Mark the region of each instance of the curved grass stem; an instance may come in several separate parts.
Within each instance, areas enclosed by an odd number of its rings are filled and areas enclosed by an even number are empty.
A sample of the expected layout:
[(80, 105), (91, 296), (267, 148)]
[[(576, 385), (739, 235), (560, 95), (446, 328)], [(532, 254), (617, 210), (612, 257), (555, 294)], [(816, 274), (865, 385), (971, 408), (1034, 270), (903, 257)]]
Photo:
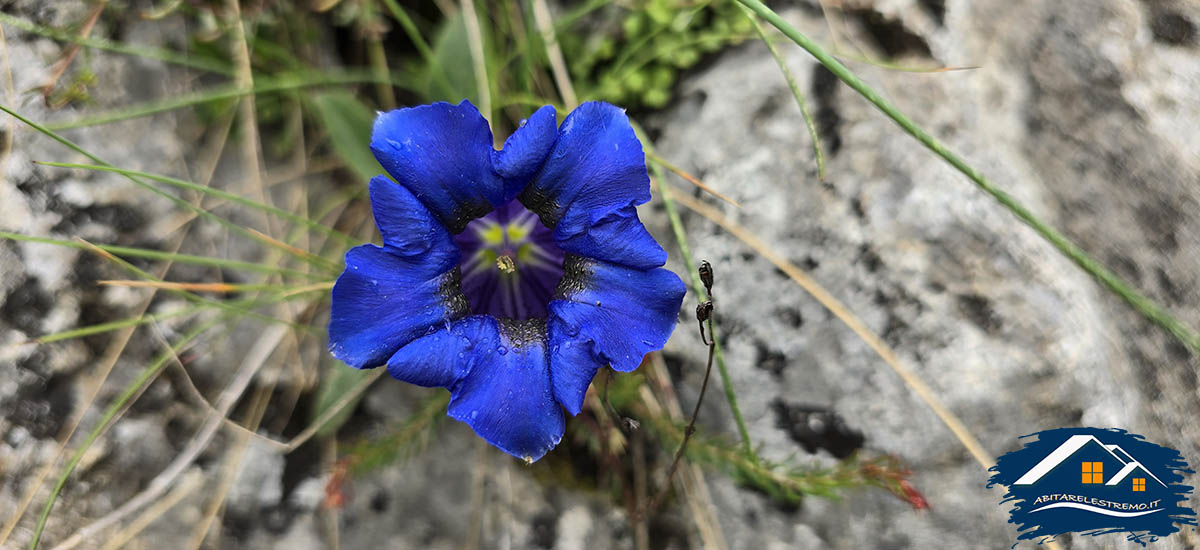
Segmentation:
[[(671, 192), (658, 165), (651, 162), (650, 167), (658, 184), (658, 189), (666, 210), (683, 259), (691, 277), (693, 290), (700, 302), (706, 302), (710, 298), (700, 277), (689, 246), (683, 224), (673, 201)], [(757, 464), (758, 459), (753, 447), (747, 427), (739, 406), (734, 388), (726, 366), (715, 325), (710, 325), (709, 336), (725, 395), (741, 437), (743, 450), (747, 458)], [(647, 139), (642, 141), (647, 147), (649, 153), (654, 154)]]
[(819, 179), (825, 181), (825, 167), (823, 150), (817, 129), (815, 125), (815, 120), (808, 107), (805, 97), (785, 60), (762, 26), (753, 12), (744, 6), (740, 7), (753, 25), (756, 32), (775, 60), (787, 83), (797, 103), (812, 141)]

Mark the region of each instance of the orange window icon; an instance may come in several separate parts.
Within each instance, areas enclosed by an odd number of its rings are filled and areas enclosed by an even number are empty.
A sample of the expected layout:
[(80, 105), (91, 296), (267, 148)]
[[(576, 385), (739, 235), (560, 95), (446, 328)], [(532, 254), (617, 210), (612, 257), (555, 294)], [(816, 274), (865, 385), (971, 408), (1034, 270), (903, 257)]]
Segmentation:
[(1145, 492), (1145, 478), (1133, 478), (1133, 492)]
[(1082, 462), (1082, 484), (1099, 484), (1103, 483), (1103, 462)]

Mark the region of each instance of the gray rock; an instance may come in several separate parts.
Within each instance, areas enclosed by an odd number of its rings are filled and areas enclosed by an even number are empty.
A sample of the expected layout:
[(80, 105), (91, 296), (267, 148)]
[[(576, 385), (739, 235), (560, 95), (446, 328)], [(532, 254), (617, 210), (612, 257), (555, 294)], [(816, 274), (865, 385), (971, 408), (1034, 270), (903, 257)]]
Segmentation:
[[(817, 181), (811, 143), (789, 91), (765, 48), (756, 44), (733, 51), (679, 88), (680, 104), (655, 119), (659, 152), (742, 204), (712, 203), (810, 274), (886, 340), (995, 456), (1017, 448), (1020, 435), (1048, 428), (1081, 425), (1125, 428), (1198, 457), (1195, 357), (1094, 282), (1001, 207), (794, 47), (782, 47), (823, 132), (828, 178)], [(1197, 44), (1175, 45), (1152, 39), (1151, 22), (1160, 10), (1197, 16), (1181, 3), (948, 2), (944, 27), (931, 20), (923, 2), (875, 2), (884, 21), (898, 22), (913, 36), (876, 48), (879, 19), (847, 15), (851, 37), (879, 56), (891, 47), (903, 63), (979, 67), (970, 71), (915, 74), (850, 63), (869, 83), (1047, 222), (1055, 225), (1192, 326), (1200, 325), (1200, 298), (1195, 289), (1200, 237), (1200, 158), (1186, 130), (1200, 121), (1194, 93)], [(1004, 547), (1016, 539), (998, 490), (986, 490), (987, 475), (932, 413), (868, 347), (781, 273), (738, 241), (692, 213), (684, 216), (695, 255), (712, 261), (719, 278), (715, 290), (731, 373), (754, 440), (769, 459), (784, 460), (801, 449), (775, 403), (831, 409), (865, 437), (865, 451), (899, 456), (914, 468), (914, 482), (933, 507), (920, 513), (885, 495), (864, 493), (836, 502), (809, 499), (795, 518), (833, 548)], [(787, 531), (751, 528), (739, 518), (760, 497), (719, 489), (714, 493), (731, 547), (759, 547), (792, 542)], [(684, 395), (699, 386), (705, 350), (692, 330), (680, 330), (667, 350), (685, 359)], [(819, 14), (793, 10), (788, 19), (821, 44), (833, 43)], [(736, 434), (720, 397), (706, 403), (706, 423)], [(1071, 547), (1128, 546), (1119, 537), (1081, 538)], [(1189, 544), (1183, 535), (1162, 542), (1179, 548)], [(925, 44), (932, 60), (911, 43)], [(814, 459), (833, 460), (823, 449)]]

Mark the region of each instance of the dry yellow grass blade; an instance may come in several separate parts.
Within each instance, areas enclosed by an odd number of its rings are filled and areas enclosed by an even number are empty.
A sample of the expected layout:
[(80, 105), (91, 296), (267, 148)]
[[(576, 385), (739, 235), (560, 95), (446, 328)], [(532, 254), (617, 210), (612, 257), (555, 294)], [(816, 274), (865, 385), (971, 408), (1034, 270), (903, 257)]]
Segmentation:
[(536, 26), (543, 39), (552, 73), (564, 104), (568, 110), (573, 110), (578, 104), (578, 99), (574, 90), (563, 54), (557, 40), (549, 7), (545, 0), (533, 0), (531, 4)]
[(777, 253), (749, 230), (727, 218), (716, 209), (684, 194), (680, 194), (672, 199), (715, 223), (743, 242), (786, 274), (848, 327), (899, 375), (904, 382), (926, 403), (981, 466), (988, 469), (996, 462), (958, 417), (944, 405), (934, 392), (920, 377), (904, 364), (890, 347), (837, 299), (801, 269)]
[(645, 157), (655, 162), (704, 191), (740, 209), (741, 205), (737, 201), (713, 189), (691, 174), (652, 152), (648, 152)]
[(116, 286), (146, 288), (156, 288), (203, 292), (229, 293), (241, 291), (237, 285), (226, 283), (181, 283), (161, 281), (115, 280), (98, 280), (97, 284), (105, 286)]

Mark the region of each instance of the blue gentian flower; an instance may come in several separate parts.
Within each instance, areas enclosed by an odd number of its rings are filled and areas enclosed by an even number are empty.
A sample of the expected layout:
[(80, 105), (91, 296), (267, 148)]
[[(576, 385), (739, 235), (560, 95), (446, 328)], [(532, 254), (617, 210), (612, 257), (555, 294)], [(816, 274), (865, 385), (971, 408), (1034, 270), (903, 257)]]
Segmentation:
[(375, 121), (371, 149), (393, 180), (379, 175), (370, 182), (371, 206), (385, 245), (361, 245), (345, 254), (346, 268), (332, 290), (330, 353), (350, 365), (361, 369), (385, 365), (394, 378), (422, 386), (447, 388), (451, 393), (448, 415), (468, 424), (489, 443), (528, 462), (536, 461), (560, 441), (564, 431), (564, 411), (579, 414), (588, 385), (603, 365), (624, 373), (636, 369), (646, 353), (662, 348), (675, 326), (685, 288), (677, 276), (661, 267), (668, 256), (640, 222), (635, 207), (651, 199), (642, 147), (622, 109), (597, 101), (578, 106), (558, 128), (552, 106), (540, 108), (496, 151), (488, 123), (468, 101), (456, 105), (440, 103), (382, 113)]

